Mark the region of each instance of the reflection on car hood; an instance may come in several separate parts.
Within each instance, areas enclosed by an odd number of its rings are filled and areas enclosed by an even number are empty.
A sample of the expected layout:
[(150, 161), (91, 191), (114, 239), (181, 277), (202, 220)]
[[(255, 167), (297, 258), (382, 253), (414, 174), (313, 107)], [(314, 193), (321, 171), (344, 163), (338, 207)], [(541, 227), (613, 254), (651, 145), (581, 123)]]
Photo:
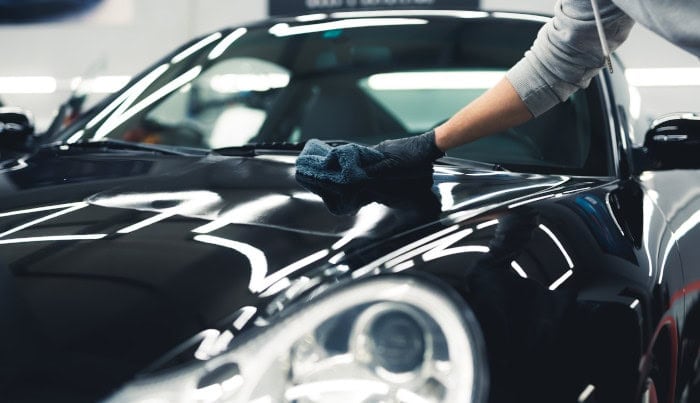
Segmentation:
[(77, 401), (103, 396), (178, 344), (246, 306), (258, 307), (282, 283), (320, 266), (354, 254), (362, 262), (393, 250), (412, 229), (420, 228), (436, 231), (448, 224), (591, 185), (582, 179), (473, 170), (438, 165), (432, 178), (394, 179), (378, 184), (352, 188), (329, 187), (295, 178), (294, 156), (224, 157), (188, 157), (143, 155), (127, 152), (104, 154), (73, 154), (60, 158), (46, 158), (42, 153), (26, 161), (26, 166), (0, 173), (0, 308), (0, 321), (12, 330), (0, 347), (1, 369), (0, 392), (14, 397), (26, 392), (36, 399), (65, 393)]

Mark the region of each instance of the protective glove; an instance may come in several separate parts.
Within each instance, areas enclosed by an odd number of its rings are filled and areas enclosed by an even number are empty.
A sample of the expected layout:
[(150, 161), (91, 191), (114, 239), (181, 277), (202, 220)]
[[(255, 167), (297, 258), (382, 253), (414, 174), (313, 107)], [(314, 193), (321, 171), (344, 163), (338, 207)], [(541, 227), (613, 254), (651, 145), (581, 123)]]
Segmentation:
[(366, 172), (372, 176), (380, 176), (384, 174), (394, 174), (409, 171), (414, 171), (424, 169), (431, 169), (434, 161), (439, 158), (445, 155), (437, 146), (435, 142), (435, 132), (432, 130), (420, 135), (398, 139), (386, 140), (373, 147), (384, 155), (383, 160), (366, 168)]

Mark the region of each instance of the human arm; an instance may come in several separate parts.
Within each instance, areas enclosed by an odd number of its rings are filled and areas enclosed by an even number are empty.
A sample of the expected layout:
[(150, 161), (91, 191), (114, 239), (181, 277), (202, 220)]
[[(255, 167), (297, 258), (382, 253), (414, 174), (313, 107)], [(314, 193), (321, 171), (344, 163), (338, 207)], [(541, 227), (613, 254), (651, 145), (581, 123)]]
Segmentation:
[[(437, 149), (444, 151), (518, 125), (542, 114), (558, 103), (564, 101), (577, 90), (588, 86), (605, 62), (590, 0), (562, 0), (557, 2), (553, 18), (543, 26), (531, 48), (519, 62), (509, 70), (505, 77), (493, 87), (459, 111), (448, 120), (434, 130), (434, 143)], [(610, 49), (615, 49), (626, 39), (634, 21), (609, 0), (597, 0), (599, 7), (601, 19)], [(426, 136), (389, 140), (391, 147), (386, 149), (388, 155), (407, 168), (418, 161), (423, 165), (435, 159), (437, 154), (432, 150), (423, 154), (408, 154), (419, 139), (422, 143)], [(421, 149), (430, 150), (429, 146)], [(409, 147), (403, 148), (404, 143)], [(381, 143), (378, 147), (382, 151)]]

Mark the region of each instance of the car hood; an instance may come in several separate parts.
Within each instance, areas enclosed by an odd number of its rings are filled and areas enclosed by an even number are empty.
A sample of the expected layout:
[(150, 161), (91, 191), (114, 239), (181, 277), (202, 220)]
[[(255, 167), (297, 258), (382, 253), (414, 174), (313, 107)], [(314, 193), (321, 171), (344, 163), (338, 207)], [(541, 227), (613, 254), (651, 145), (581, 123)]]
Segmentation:
[(279, 287), (316, 268), (344, 261), (354, 270), (412, 240), (463, 219), (493, 219), (499, 210), (592, 185), (590, 180), (553, 176), (495, 172), (450, 165), (437, 165), (432, 176), (390, 179), (361, 186), (330, 186), (295, 177), (294, 155), (182, 157), (123, 152), (85, 154), (67, 151), (42, 152), (7, 169), (0, 176), (0, 318), (6, 331), (0, 349), (0, 398), (70, 396), (74, 400), (92, 400), (114, 389), (159, 357), (207, 327), (213, 327), (244, 307), (261, 307)]

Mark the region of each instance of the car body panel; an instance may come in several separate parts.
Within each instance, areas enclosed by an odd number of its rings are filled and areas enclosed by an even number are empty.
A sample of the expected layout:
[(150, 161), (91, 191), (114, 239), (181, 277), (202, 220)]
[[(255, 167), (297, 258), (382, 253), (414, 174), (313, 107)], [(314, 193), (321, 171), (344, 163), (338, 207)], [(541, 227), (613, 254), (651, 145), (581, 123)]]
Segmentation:
[[(34, 350), (35, 358), (57, 365), (67, 359), (77, 364), (46, 378), (68, 389), (68, 378), (90, 379), (97, 392), (105, 393), (203, 329), (221, 327), (221, 321), (245, 307), (255, 307), (258, 316), (273, 321), (277, 311), (269, 301), (302, 275), (318, 277), (324, 283), (404, 271), (427, 273), (455, 286), (481, 317), (487, 339), (494, 340), (489, 353), (504, 366), (494, 365), (495, 382), (524, 384), (510, 372), (536, 352), (541, 359), (557, 359), (536, 346), (546, 337), (584, 337), (574, 320), (561, 329), (547, 328), (545, 318), (586, 315), (588, 307), (609, 311), (612, 318), (643, 324), (644, 336), (631, 327), (624, 333), (631, 353), (639, 355), (655, 323), (647, 319), (671, 313), (675, 324), (683, 320), (683, 299), (669, 306), (671, 296), (682, 291), (684, 282), (676, 249), (667, 234), (649, 228), (665, 228), (665, 220), (636, 183), (606, 178), (581, 178), (478, 170), (450, 165), (437, 165), (432, 178), (415, 178), (371, 189), (314, 187), (294, 176), (294, 155), (176, 157), (127, 152), (109, 154), (82, 152), (66, 148), (64, 158), (39, 154), (25, 161), (26, 167), (2, 174), (5, 185), (0, 216), (0, 255), (5, 268), (5, 306), (21, 306), (20, 327), (37, 329), (28, 339), (16, 334), (17, 342), (43, 346)], [(540, 326), (539, 334), (506, 341), (497, 314), (516, 314), (529, 320), (510, 323), (508, 331), (524, 335)], [(5, 371), (14, 367), (15, 385), (37, 380), (22, 379), (24, 367), (6, 359)], [(584, 333), (593, 339), (612, 339), (603, 330)], [(621, 347), (620, 339), (606, 348), (597, 343), (598, 352)], [(526, 294), (532, 298), (531, 304), (512, 305)], [(100, 371), (97, 362), (110, 362), (109, 370)], [(15, 359), (31, 363), (24, 354), (15, 354)], [(345, 265), (346, 271), (320, 270)], [(260, 251), (263, 261), (256, 261), (252, 251)], [(646, 220), (634, 223), (640, 211)], [(281, 306), (297, 303), (293, 297)], [(598, 383), (605, 394), (605, 380)], [(663, 289), (657, 285), (664, 274)], [(512, 291), (492, 294), (497, 289)]]

